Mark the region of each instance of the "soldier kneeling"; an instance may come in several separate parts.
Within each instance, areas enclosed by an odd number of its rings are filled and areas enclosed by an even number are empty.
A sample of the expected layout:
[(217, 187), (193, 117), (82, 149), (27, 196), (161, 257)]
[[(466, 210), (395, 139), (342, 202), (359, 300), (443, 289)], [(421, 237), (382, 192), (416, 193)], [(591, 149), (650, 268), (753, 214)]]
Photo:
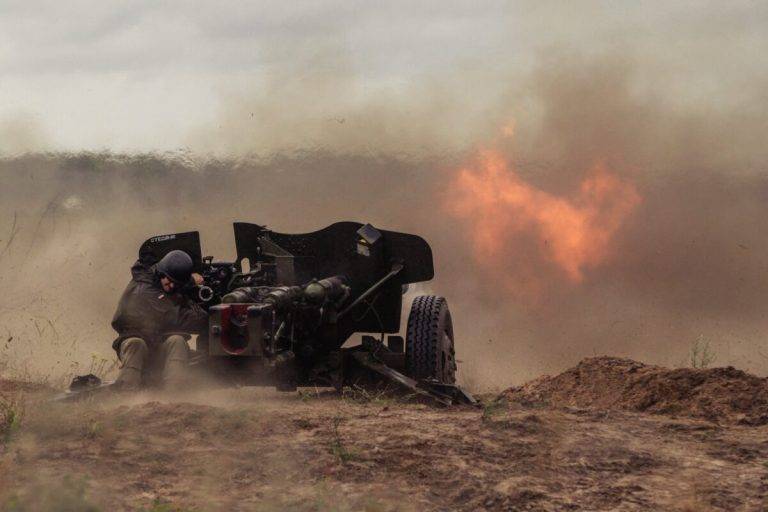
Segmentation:
[(175, 250), (170, 252), (155, 265), (148, 265), (140, 259), (131, 268), (132, 278), (122, 295), (111, 325), (119, 335), (113, 344), (120, 360), (120, 370), (116, 383), (121, 389), (138, 389), (154, 376), (159, 376), (165, 384), (180, 386), (186, 379), (189, 354), (188, 340), (191, 334), (200, 334), (207, 326), (207, 312), (197, 304), (187, 299), (180, 291), (189, 283), (202, 284), (203, 277), (193, 272), (193, 261), (186, 252)]

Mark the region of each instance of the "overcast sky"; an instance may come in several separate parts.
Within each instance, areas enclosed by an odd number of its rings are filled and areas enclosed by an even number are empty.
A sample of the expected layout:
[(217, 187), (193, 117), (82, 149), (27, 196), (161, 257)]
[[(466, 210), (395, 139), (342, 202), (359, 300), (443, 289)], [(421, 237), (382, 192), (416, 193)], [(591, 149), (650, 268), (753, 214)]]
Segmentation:
[[(198, 143), (189, 133), (215, 128), (232, 97), (259, 93), (260, 87), (269, 80), (299, 81), (319, 68), (339, 66), (346, 76), (353, 78), (359, 95), (374, 95), (383, 89), (407, 91), (418, 82), (450, 76), (467, 69), (492, 71), (503, 68), (505, 80), (525, 76), (546, 50), (555, 48), (585, 55), (619, 50), (635, 56), (650, 74), (664, 74), (665, 85), (660, 94), (680, 95), (680, 101), (696, 101), (735, 90), (766, 76), (768, 65), (768, 3), (743, 1), (571, 2), (430, 1), (353, 2), (349, 1), (200, 2), (16, 1), (0, 0), (0, 139), (0, 151), (10, 152), (21, 149), (54, 149), (171, 150)], [(480, 99), (472, 91), (457, 90), (457, 112)], [(288, 102), (280, 107), (286, 110), (303, 108)], [(312, 86), (304, 90), (311, 104)], [(288, 101), (276, 94), (275, 102)]]

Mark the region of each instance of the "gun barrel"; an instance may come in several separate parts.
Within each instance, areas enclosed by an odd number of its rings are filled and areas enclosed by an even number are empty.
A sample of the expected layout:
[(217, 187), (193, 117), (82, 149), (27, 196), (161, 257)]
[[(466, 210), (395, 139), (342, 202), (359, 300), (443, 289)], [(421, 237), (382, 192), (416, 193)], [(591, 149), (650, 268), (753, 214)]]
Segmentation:
[(239, 288), (229, 293), (228, 293), (222, 297), (222, 303), (250, 303), (256, 301), (255, 288)]

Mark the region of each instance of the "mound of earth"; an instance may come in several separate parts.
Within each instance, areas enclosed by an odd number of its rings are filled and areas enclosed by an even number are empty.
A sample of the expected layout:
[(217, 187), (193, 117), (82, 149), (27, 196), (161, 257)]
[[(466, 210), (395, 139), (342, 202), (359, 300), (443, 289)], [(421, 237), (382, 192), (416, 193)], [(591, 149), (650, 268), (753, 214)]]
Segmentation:
[(502, 394), (511, 401), (526, 404), (544, 404), (559, 407), (613, 409), (702, 418), (719, 423), (757, 425), (768, 424), (768, 379), (757, 377), (732, 367), (704, 369), (685, 368), (671, 369), (644, 364), (633, 360), (603, 356), (584, 359), (576, 366), (554, 377), (545, 376), (506, 391)]

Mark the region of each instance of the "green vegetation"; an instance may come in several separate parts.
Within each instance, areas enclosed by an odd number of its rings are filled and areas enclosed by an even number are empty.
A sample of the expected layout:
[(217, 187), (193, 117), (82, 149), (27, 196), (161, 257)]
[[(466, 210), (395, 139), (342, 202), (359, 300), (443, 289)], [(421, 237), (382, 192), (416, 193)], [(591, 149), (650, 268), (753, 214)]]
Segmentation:
[(342, 465), (355, 460), (359, 457), (353, 450), (345, 445), (339, 431), (339, 426), (343, 420), (343, 417), (337, 416), (332, 419), (332, 429), (331, 434), (332, 438), (328, 448), (330, 452)]
[(163, 501), (158, 498), (157, 497), (149, 508), (143, 508), (141, 512), (184, 512), (191, 509), (185, 509)]
[(9, 396), (0, 394), (0, 442), (7, 443), (15, 432), (20, 428), (24, 414), (24, 410), (23, 401), (20, 395)]
[(297, 389), (297, 393), (302, 402), (307, 402), (311, 400), (319, 397), (319, 393), (316, 387), (314, 390), (310, 389)]
[(505, 411), (507, 407), (507, 403), (505, 399), (501, 397), (498, 397), (493, 399), (481, 402), (483, 408), (483, 412), (481, 418), (483, 422), (488, 422), (493, 420), (495, 416), (499, 415)]
[(84, 427), (84, 434), (86, 438), (91, 439), (95, 439), (99, 437), (103, 430), (103, 423), (94, 419), (86, 423)]
[(690, 352), (690, 366), (693, 368), (706, 368), (714, 361), (716, 357), (710, 346), (710, 342), (702, 335), (700, 335), (692, 345)]

